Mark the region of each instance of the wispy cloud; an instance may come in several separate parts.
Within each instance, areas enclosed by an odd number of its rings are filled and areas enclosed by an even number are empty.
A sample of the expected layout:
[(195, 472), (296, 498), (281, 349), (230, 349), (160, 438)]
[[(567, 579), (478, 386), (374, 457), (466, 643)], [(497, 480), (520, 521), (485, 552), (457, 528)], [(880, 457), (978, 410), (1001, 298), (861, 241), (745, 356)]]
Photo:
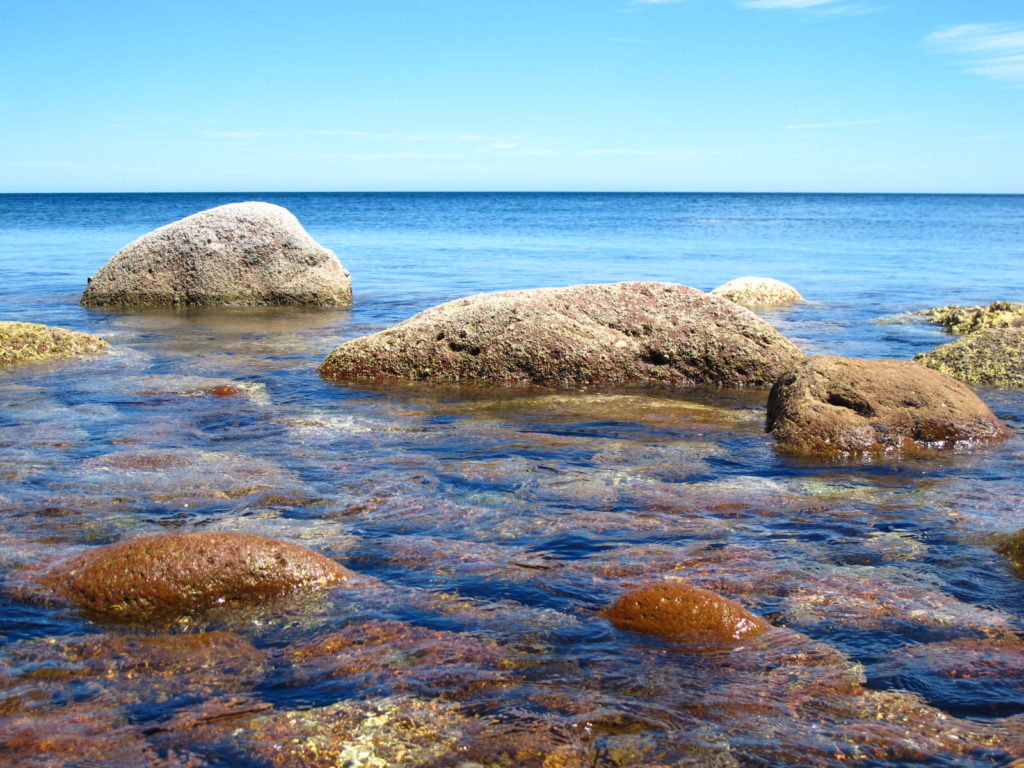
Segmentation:
[(665, 4), (683, 2), (686, 0), (634, 0), (635, 3), (642, 4)]
[(818, 129), (839, 128), (870, 125), (895, 122), (907, 119), (903, 117), (885, 117), (881, 118), (828, 122), (787, 125), (786, 130), (807, 130)]
[(741, 7), (763, 10), (807, 10), (817, 15), (862, 15), (877, 12), (877, 8), (864, 5), (858, 2), (850, 2), (846, 0), (742, 0)]
[(967, 71), (1001, 82), (1024, 86), (1024, 25), (1003, 23), (1005, 24), (964, 24), (942, 28), (928, 36), (924, 41), (927, 46), (940, 52), (961, 56)]
[(203, 132), (207, 135), (220, 138), (248, 138), (261, 137), (274, 135), (278, 132), (272, 131), (259, 131), (237, 130), (224, 131), (214, 130), (210, 130)]

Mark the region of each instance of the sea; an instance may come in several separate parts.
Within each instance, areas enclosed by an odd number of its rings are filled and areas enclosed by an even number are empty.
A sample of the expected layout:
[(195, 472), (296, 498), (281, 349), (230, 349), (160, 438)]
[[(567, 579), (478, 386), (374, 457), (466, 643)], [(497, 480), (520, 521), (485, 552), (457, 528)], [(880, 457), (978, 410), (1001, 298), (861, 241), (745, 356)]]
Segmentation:
[[(389, 327), (433, 305), (480, 292), (633, 280), (669, 281), (708, 290), (739, 276), (768, 276), (796, 286), (806, 301), (759, 314), (808, 353), (908, 360), (953, 338), (914, 312), (936, 306), (1024, 299), (1024, 196), (948, 195), (500, 193), (252, 193), (0, 194), (0, 319), (42, 323), (98, 334), (113, 345), (108, 355), (0, 369), (0, 739), (24, 765), (379, 766), (1004, 766), (1024, 753), (1024, 581), (993, 548), (1024, 524), (1024, 392), (995, 388), (976, 390), (1015, 435), (1002, 445), (917, 456), (818, 462), (781, 455), (764, 429), (766, 390), (518, 387), (324, 382), (315, 369), (338, 343)], [(155, 228), (216, 205), (257, 199), (286, 207), (352, 273), (354, 302), (350, 309), (96, 310), (78, 304), (87, 280), (121, 247)], [(203, 530), (259, 534), (307, 546), (368, 577), (367, 585), (149, 624), (117, 623), (81, 612), (39, 587), (46, 571), (93, 547), (142, 535)], [(603, 611), (630, 588), (660, 580), (682, 581), (735, 599), (774, 626), (762, 639), (704, 653), (613, 627)]]

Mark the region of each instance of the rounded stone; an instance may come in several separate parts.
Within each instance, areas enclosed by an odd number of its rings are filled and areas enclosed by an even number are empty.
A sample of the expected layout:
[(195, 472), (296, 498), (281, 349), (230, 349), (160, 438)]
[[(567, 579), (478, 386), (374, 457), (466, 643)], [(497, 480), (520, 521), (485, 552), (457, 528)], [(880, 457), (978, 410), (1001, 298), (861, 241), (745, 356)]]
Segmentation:
[(687, 385), (704, 384), (730, 387), (767, 386), (802, 354), (791, 342), (750, 311), (724, 299), (682, 285), (653, 282), (627, 282), (478, 294), (433, 307), (387, 330), (346, 342), (334, 350), (320, 366), (320, 375), (332, 379), (386, 380), (391, 379), (569, 386), (606, 383)]
[(793, 287), (783, 282), (771, 278), (757, 277), (741, 277), (730, 281), (712, 290), (712, 294), (722, 297), (746, 307), (765, 308), (790, 305), (804, 300), (803, 296)]
[(99, 337), (89, 334), (40, 324), (9, 321), (0, 321), (0, 365), (40, 361), (50, 359), (72, 357), (104, 351), (109, 348), (109, 344)]
[(152, 231), (118, 251), (90, 280), (80, 303), (89, 306), (160, 307), (234, 305), (291, 305), (346, 306), (351, 305), (351, 278), (334, 253), (317, 243), (287, 209), (264, 202), (246, 202), (224, 205), (197, 213)]
[(212, 532), (196, 532), (143, 537), (96, 548), (65, 564), (48, 578), (58, 592), (71, 602), (88, 611), (116, 619), (138, 620), (191, 613), (224, 604), (253, 604), (301, 589), (323, 588), (346, 581), (355, 574), (329, 558), (306, 548), (290, 543), (247, 534)]
[(619, 629), (658, 636), (695, 650), (716, 650), (735, 645), (744, 640), (755, 637), (770, 628), (769, 624), (736, 602), (711, 591), (678, 582), (666, 581), (647, 584), (628, 592), (617, 600), (604, 614)]
[(774, 433), (779, 446), (789, 452), (837, 456), (853, 456), (907, 452), (996, 442), (1008, 438), (1009, 430), (967, 386), (943, 374), (911, 362), (892, 360), (869, 360), (830, 356), (808, 357), (781, 376), (772, 389), (768, 399), (767, 431)]
[(974, 332), (957, 340), (916, 356), (914, 361), (964, 382), (978, 386), (995, 386), (1024, 390), (1024, 327), (998, 327)]

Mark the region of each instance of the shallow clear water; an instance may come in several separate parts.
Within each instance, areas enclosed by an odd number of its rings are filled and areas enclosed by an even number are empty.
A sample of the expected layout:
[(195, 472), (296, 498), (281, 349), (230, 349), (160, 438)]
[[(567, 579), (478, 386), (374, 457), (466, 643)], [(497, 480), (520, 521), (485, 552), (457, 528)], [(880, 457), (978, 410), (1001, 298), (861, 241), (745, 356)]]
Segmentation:
[[(1024, 197), (973, 196), (444, 194), (0, 195), (0, 319), (42, 322), (102, 334), (116, 351), (93, 358), (0, 370), (0, 724), (13, 744), (30, 728), (67, 735), (57, 746), (96, 742), (135, 764), (282, 765), (634, 765), (1003, 765), (1024, 748), (1024, 584), (991, 549), (994, 534), (1024, 527), (1024, 393), (992, 389), (980, 393), (1017, 435), (1003, 446), (909, 461), (815, 464), (780, 457), (763, 431), (765, 392), (610, 390), (562, 391), (326, 383), (314, 369), (337, 342), (390, 325), (436, 303), (480, 291), (633, 279), (669, 280), (707, 289), (744, 274), (771, 276), (798, 286), (808, 303), (762, 315), (809, 352), (907, 359), (948, 339), (940, 330), (905, 316), (911, 309), (1024, 297)], [(355, 305), (348, 311), (250, 310), (132, 313), (86, 310), (76, 303), (87, 278), (127, 241), (184, 215), (242, 198), (286, 205), (353, 272)], [(150, 628), (100, 624), (32, 592), (34, 574), (91, 546), (149, 533), (200, 529), (257, 533), (305, 544), (379, 581), (363, 589)], [(668, 575), (736, 598), (777, 627), (764, 641), (727, 653), (695, 654), (613, 628), (598, 613), (629, 587)], [(229, 398), (204, 393), (227, 381), (245, 390)], [(173, 632), (127, 652), (118, 641)], [(201, 654), (187, 641), (205, 630)]]

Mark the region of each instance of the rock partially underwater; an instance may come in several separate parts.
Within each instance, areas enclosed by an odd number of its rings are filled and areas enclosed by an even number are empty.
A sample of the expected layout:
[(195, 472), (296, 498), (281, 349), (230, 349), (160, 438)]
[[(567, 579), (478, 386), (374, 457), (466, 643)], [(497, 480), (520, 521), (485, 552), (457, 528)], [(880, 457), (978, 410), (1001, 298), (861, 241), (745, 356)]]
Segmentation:
[(40, 324), (8, 321), (0, 321), (0, 365), (41, 361), (51, 359), (72, 357), (100, 352), (109, 349), (109, 344), (98, 336)]
[(316, 242), (289, 211), (279, 206), (261, 202), (246, 202), (220, 206), (193, 215), (155, 230), (124, 247), (90, 280), (81, 300), (85, 306), (156, 307), (237, 305), (288, 305), (349, 306), (352, 297), (350, 276), (333, 253)]
[(606, 383), (706, 384), (730, 387), (768, 386), (784, 369), (803, 356), (793, 344), (754, 314), (728, 301), (679, 284), (648, 282), (627, 282), (480, 294), (433, 307), (390, 329), (346, 342), (333, 351), (319, 368), (322, 376), (333, 379), (468, 381), (566, 386)]
[(997, 301), (985, 306), (964, 306), (952, 305), (925, 310), (914, 313), (940, 325), (950, 332), (959, 335), (970, 334), (990, 328), (1024, 327), (1024, 302)]
[(914, 361), (972, 385), (981, 386), (995, 386), (1019, 389), (1024, 389), (1024, 327), (997, 327), (975, 332), (930, 351), (916, 355)]
[(742, 277), (730, 281), (712, 290), (712, 294), (720, 296), (743, 306), (751, 308), (767, 308), (791, 305), (803, 301), (804, 297), (793, 287), (783, 282), (771, 278), (755, 277)]
[(197, 532), (143, 537), (93, 549), (59, 568), (46, 579), (57, 592), (74, 604), (92, 613), (116, 619), (133, 621), (187, 614), (226, 604), (248, 605), (284, 595), (297, 590), (321, 589), (347, 581), (356, 575), (329, 558), (298, 545), (251, 535), (232, 533)]
[(893, 360), (867, 360), (830, 356), (809, 357), (784, 374), (772, 388), (768, 403), (767, 430), (774, 434), (780, 447), (791, 452), (837, 456), (894, 453), (1004, 441), (1010, 432), (968, 387), (943, 374), (909, 362)]

